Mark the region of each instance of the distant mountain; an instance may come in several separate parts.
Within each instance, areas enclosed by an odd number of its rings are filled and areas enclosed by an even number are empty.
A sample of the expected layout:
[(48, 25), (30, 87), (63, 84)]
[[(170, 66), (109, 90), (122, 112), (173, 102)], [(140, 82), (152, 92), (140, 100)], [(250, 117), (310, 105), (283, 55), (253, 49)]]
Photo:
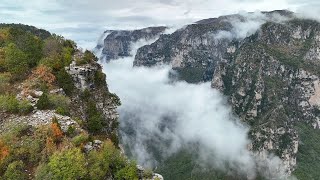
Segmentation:
[(102, 56), (108, 61), (112, 59), (116, 59), (120, 57), (126, 57), (131, 55), (131, 44), (134, 43), (138, 42), (140, 40), (151, 40), (157, 38), (162, 34), (164, 33), (167, 28), (163, 26), (158, 26), (160, 27), (150, 27), (137, 30), (108, 30), (103, 33), (106, 35), (104, 40), (103, 38), (103, 43), (97, 46), (96, 49), (100, 49), (102, 52), (101, 56)]

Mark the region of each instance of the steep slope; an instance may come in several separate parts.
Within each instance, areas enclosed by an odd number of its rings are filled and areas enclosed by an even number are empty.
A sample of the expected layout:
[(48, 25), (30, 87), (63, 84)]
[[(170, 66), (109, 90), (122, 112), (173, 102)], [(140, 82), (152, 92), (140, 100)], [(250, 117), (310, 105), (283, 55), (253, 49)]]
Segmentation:
[(131, 48), (131, 44), (134, 43), (138, 42), (140, 40), (150, 40), (159, 36), (168, 28), (161, 26), (157, 27), (150, 27), (142, 29), (129, 31), (131, 30), (108, 30), (104, 32), (103, 40), (103, 44), (98, 44), (96, 48), (98, 50), (102, 50), (102, 52), (101, 56), (105, 58), (106, 62), (112, 59), (116, 59), (120, 57), (125, 57), (130, 56), (132, 50)]
[(118, 145), (118, 115), (116, 108), (121, 104), (119, 98), (108, 90), (108, 86), (106, 82), (106, 77), (92, 52), (88, 51), (83, 52), (77, 48), (75, 43), (60, 36), (52, 35), (47, 31), (38, 29), (32, 26), (0, 24), (0, 179), (22, 179), (50, 179), (54, 180), (65, 179), (162, 179), (162, 176), (136, 165), (135, 162), (127, 159)]
[[(180, 79), (195, 83), (203, 81), (212, 81), (212, 87), (218, 89), (228, 96), (234, 111), (240, 118), (251, 126), (249, 134), (252, 141), (251, 149), (259, 155), (266, 151), (271, 152), (279, 156), (284, 162), (289, 174), (297, 168), (297, 176), (305, 180), (305, 176), (300, 171), (308, 166), (317, 167), (318, 163), (309, 159), (300, 158), (310, 155), (311, 152), (305, 150), (313, 147), (306, 138), (306, 134), (311, 134), (313, 139), (317, 137), (318, 131), (319, 125), (319, 52), (320, 45), (319, 22), (311, 20), (297, 18), (289, 11), (274, 11), (272, 12), (265, 12), (258, 16), (242, 15), (232, 15), (200, 21), (177, 31), (170, 35), (164, 35), (153, 44), (139, 48), (133, 65), (138, 66), (153, 66), (161, 64), (169, 64), (178, 72)], [(241, 24), (249, 26), (249, 22), (257, 23), (256, 29), (246, 29), (245, 33), (241, 33)], [(307, 177), (315, 179), (318, 173), (312, 167)], [(312, 153), (320, 153), (316, 147)]]

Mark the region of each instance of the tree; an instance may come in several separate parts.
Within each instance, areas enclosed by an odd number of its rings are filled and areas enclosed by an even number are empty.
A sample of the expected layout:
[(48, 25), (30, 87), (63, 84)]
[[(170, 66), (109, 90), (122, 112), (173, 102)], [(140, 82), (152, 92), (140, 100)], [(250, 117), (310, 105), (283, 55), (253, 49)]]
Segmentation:
[(48, 164), (49, 168), (49, 172), (52, 173), (53, 180), (62, 180), (60, 179), (68, 180), (72, 180), (82, 178), (86, 175), (87, 171), (86, 170), (86, 161), (84, 155), (82, 154), (80, 149), (76, 148), (71, 148), (73, 149), (66, 150), (62, 152), (56, 153), (51, 156)]
[(42, 57), (43, 56), (42, 51), (43, 45), (43, 41), (38, 37), (32, 34), (32, 33), (19, 28), (10, 28), (9, 33), (10, 31), (10, 41), (14, 43), (21, 50), (26, 54), (27, 60), (27, 64), (30, 68), (35, 67)]
[(58, 123), (54, 122), (51, 124), (51, 129), (53, 134), (53, 138), (54, 142), (60, 142), (63, 136), (63, 133)]
[(1, 161), (9, 155), (9, 150), (7, 146), (1, 141), (3, 140), (0, 140), (0, 161)]
[(72, 77), (68, 74), (64, 68), (63, 68), (56, 74), (58, 75), (56, 75), (59, 86), (63, 88), (64, 92), (67, 94), (65, 95), (71, 96), (75, 87), (74, 86)]
[(139, 179), (138, 176), (137, 168), (135, 164), (135, 163), (130, 162), (128, 163), (127, 163), (125, 167), (120, 170), (116, 173), (116, 178), (122, 180), (137, 180)]
[(8, 167), (4, 175), (4, 178), (7, 180), (11, 180), (24, 179), (28, 179), (28, 178), (24, 170), (25, 166), (23, 162), (21, 160), (19, 161), (15, 161), (8, 165)]
[(43, 93), (40, 97), (36, 105), (37, 108), (41, 110), (48, 109), (51, 107), (51, 104), (47, 94), (45, 93)]
[(38, 66), (33, 70), (31, 75), (28, 80), (28, 84), (25, 88), (27, 89), (32, 88), (35, 86), (39, 86), (39, 87), (43, 86), (48, 87), (52, 87), (54, 82), (55, 82), (56, 78), (52, 73), (52, 70), (48, 67), (42, 64)]
[(5, 66), (6, 70), (10, 72), (14, 77), (16, 79), (21, 79), (22, 76), (23, 78), (28, 69), (27, 57), (25, 53), (18, 48), (15, 44), (11, 43), (5, 48)]
[(88, 129), (90, 133), (96, 134), (101, 132), (103, 128), (104, 123), (103, 122), (104, 120), (102, 114), (97, 110), (96, 105), (93, 101), (89, 101), (88, 103), (87, 112), (88, 117), (87, 119)]

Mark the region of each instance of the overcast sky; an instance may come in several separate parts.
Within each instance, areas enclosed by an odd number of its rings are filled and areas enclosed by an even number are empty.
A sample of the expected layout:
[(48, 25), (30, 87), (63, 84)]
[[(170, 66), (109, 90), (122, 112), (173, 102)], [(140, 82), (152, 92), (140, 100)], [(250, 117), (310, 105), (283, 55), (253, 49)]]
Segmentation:
[(67, 0), (0, 0), (0, 22), (11, 23), (22, 23), (36, 26), (75, 40), (82, 46), (91, 48), (101, 33), (107, 29), (133, 29), (147, 26), (162, 25), (183, 25), (200, 19), (241, 12), (246, 11), (285, 9), (296, 11), (304, 11), (311, 15), (319, 15), (320, 4), (319, 0), (196, 0), (100, 0), (75, 0), (73, 1)]

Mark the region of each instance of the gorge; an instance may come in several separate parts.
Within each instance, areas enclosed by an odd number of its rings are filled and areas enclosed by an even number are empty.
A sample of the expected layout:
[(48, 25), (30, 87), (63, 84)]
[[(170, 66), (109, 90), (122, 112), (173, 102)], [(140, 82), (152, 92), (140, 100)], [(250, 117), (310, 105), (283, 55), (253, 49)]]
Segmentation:
[[(103, 65), (111, 83), (110, 87), (123, 99), (123, 105), (120, 109), (120, 129), (122, 141), (130, 153), (139, 163), (168, 170), (178, 169), (178, 162), (169, 162), (165, 159), (185, 160), (178, 157), (187, 149), (186, 156), (196, 161), (190, 163), (192, 167), (179, 174), (162, 172), (165, 178), (191, 179), (200, 176), (196, 169), (206, 169), (213, 166), (227, 174), (237, 174), (244, 179), (256, 178), (256, 175), (271, 179), (281, 179), (292, 173), (300, 177), (304, 167), (306, 152), (299, 151), (299, 146), (304, 150), (306, 133), (314, 133), (318, 130), (317, 103), (317, 71), (319, 23), (313, 20), (304, 19), (289, 11), (274, 11), (258, 13), (247, 13), (203, 20), (186, 26), (170, 34), (164, 34), (143, 46), (135, 47), (136, 40), (132, 42), (132, 49), (138, 51)], [(169, 168), (162, 168), (164, 162), (174, 164)], [(104, 43), (112, 46), (113, 40), (106, 38)], [(316, 177), (312, 167), (307, 177)], [(146, 40), (141, 36), (140, 41)]]

